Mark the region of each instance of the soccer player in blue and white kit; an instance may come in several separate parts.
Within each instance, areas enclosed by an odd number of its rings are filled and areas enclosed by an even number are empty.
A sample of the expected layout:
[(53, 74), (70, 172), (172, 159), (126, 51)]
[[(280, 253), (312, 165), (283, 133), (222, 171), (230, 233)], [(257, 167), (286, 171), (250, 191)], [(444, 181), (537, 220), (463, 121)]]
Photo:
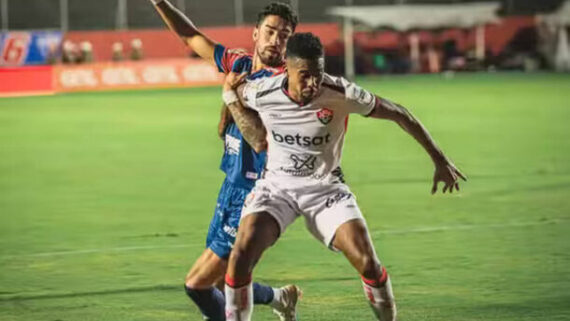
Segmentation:
[[(227, 174), (220, 191), (214, 216), (211, 222), (206, 242), (206, 249), (191, 268), (186, 278), (185, 285), (186, 292), (200, 309), (205, 319), (215, 321), (225, 320), (224, 308), (225, 304), (223, 293), (213, 285), (223, 280), (229, 255), (235, 240), (244, 200), (263, 170), (265, 163), (265, 131), (261, 125), (240, 131), (227, 110), (223, 109), (218, 132), (226, 144), (221, 169)], [(283, 72), (285, 47), (288, 39), (296, 28), (297, 18), (290, 7), (282, 3), (270, 3), (258, 16), (257, 24), (253, 32), (255, 47), (253, 55), (237, 50), (228, 49), (210, 39), (199, 31), (187, 17), (166, 0), (151, 0), (159, 13), (168, 26), (181, 37), (185, 44), (201, 57), (215, 65), (222, 73), (236, 72), (250, 80), (271, 76)], [(301, 293), (298, 287), (291, 285), (280, 288), (272, 288), (268, 286), (254, 283), (254, 303), (270, 305), (282, 321), (296, 321), (296, 302)], [(243, 115), (238, 112), (233, 114), (234, 119), (250, 119), (257, 116), (246, 111)]]
[[(265, 172), (245, 201), (240, 228), (229, 262), (226, 277), (226, 314), (228, 321), (250, 321), (253, 309), (251, 278), (254, 267), (265, 250), (275, 243), (288, 226), (301, 216), (305, 218), (306, 226), (314, 237), (333, 250), (342, 252), (360, 276), (365, 294), (377, 319), (383, 321), (396, 321), (396, 307), (390, 279), (386, 270), (377, 257), (364, 219), (353, 194), (344, 182), (340, 164), (347, 118), (351, 114), (358, 114), (372, 118), (392, 120), (398, 124), (422, 146), (434, 162), (435, 170), (432, 193), (436, 193), (438, 182), (444, 181), (443, 192), (459, 189), (458, 178), (466, 178), (443, 153), (420, 122), (403, 107), (377, 96), (346, 80), (324, 73), (324, 51), (319, 39), (308, 32), (292, 35), (287, 44), (286, 73), (236, 87), (235, 74), (229, 75), (225, 81), (223, 98), (231, 112), (237, 114), (242, 110), (257, 110), (267, 132), (268, 156)], [(252, 127), (253, 123), (249, 119), (235, 119), (240, 128)]]

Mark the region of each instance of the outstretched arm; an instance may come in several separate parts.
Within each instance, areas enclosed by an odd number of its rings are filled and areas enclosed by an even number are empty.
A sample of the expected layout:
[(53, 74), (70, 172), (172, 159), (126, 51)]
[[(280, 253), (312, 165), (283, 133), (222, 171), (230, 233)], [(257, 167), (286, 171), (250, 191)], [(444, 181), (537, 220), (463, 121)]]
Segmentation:
[(159, 14), (171, 30), (175, 32), (184, 42), (189, 47), (202, 58), (213, 64), (215, 64), (214, 56), (215, 44), (211, 39), (201, 33), (195, 26), (189, 18), (184, 15), (181, 11), (176, 8), (167, 0), (151, 0)]
[(234, 121), (238, 127), (244, 138), (253, 149), (258, 153), (266, 149), (267, 148), (266, 135), (266, 130), (258, 113), (253, 109), (244, 107), (243, 100), (243, 90), (245, 85), (243, 82), (247, 73), (239, 74), (232, 72), (227, 75), (224, 85), (224, 101)]
[(459, 190), (458, 178), (461, 178), (466, 181), (466, 178), (444, 154), (432, 138), (425, 127), (407, 109), (400, 105), (383, 98), (376, 97), (376, 102), (374, 108), (369, 116), (375, 118), (392, 120), (412, 136), (426, 151), (430, 156), (434, 163), (435, 167), (432, 190), (432, 194), (437, 191), (437, 186), (440, 181), (444, 182), (443, 194), (449, 189), (450, 194), (454, 189)]

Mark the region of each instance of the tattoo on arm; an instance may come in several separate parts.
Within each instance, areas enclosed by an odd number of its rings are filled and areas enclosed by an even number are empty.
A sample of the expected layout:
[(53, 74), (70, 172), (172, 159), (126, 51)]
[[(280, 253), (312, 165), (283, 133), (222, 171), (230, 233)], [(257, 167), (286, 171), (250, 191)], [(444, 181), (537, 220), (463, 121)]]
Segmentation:
[(227, 106), (231, 114), (231, 116), (238, 127), (244, 138), (255, 151), (259, 153), (267, 148), (266, 135), (266, 130), (258, 113), (253, 109), (244, 107), (244, 100), (243, 91), (246, 84), (241, 84), (235, 90), (239, 98), (238, 101)]
[(227, 106), (235, 122), (242, 134), (244, 138), (253, 149), (258, 153), (266, 149), (266, 131), (258, 113), (250, 108), (245, 108), (240, 101), (238, 101)]

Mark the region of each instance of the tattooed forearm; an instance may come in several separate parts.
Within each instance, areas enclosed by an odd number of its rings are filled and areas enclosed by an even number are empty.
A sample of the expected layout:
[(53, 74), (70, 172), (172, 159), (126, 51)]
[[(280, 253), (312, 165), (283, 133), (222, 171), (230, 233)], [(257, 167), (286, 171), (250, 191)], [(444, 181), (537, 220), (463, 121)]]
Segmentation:
[(244, 138), (253, 149), (258, 153), (266, 149), (266, 130), (262, 122), (258, 113), (252, 109), (246, 108), (239, 101), (228, 105), (230, 111), (234, 121), (241, 132)]

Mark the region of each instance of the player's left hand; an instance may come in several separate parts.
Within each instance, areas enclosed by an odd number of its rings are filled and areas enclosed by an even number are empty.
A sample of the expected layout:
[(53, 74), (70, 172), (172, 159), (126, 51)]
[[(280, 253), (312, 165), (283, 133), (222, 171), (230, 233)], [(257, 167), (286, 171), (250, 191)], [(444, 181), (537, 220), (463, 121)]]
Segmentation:
[(231, 73), (228, 73), (225, 79), (223, 89), (225, 91), (233, 90), (237, 88), (240, 84), (244, 82), (248, 74), (247, 72), (239, 73), (233, 72), (229, 72)]
[(434, 195), (437, 191), (439, 182), (443, 182), (444, 186), (442, 192), (444, 194), (447, 190), (452, 194), (454, 188), (459, 192), (459, 186), (458, 182), (459, 178), (464, 179), (462, 180), (467, 181), (466, 177), (462, 174), (452, 162), (446, 160), (436, 165), (435, 171), (433, 179), (433, 186), (431, 192)]

